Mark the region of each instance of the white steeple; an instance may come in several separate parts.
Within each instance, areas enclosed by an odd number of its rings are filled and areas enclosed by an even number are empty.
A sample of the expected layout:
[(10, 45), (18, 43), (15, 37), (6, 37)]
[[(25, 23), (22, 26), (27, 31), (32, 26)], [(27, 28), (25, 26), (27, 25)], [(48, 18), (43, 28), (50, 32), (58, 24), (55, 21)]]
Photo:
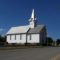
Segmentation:
[(33, 8), (31, 18), (33, 18), (33, 21), (35, 17), (34, 13), (34, 10)]
[(34, 9), (32, 11), (31, 18), (29, 20), (29, 24), (30, 28), (34, 28), (36, 25), (36, 19)]

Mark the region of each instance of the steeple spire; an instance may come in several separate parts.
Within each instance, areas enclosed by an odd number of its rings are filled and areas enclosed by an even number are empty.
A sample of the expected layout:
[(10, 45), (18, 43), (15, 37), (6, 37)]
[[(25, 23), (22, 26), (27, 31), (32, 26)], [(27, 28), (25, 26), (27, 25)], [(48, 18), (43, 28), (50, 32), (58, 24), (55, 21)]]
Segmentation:
[(29, 20), (30, 24), (30, 28), (34, 28), (36, 25), (36, 19), (34, 9), (32, 11), (31, 18)]
[(34, 9), (32, 10), (31, 19), (30, 17), (29, 21), (34, 20), (36, 20)]
[(33, 8), (31, 18), (33, 18), (33, 21), (35, 17), (34, 10)]

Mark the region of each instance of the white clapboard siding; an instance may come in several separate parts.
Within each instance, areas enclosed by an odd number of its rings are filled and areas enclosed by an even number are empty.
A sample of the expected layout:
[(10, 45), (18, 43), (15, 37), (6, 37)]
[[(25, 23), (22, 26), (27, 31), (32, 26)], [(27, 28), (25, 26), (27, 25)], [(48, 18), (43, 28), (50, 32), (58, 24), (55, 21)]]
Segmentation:
[(15, 40), (15, 35), (11, 35), (11, 41), (10, 39), (10, 35), (7, 36), (7, 42), (10, 43), (19, 43), (23, 44), (26, 43), (26, 34), (21, 34), (21, 38), (20, 40), (20, 35), (16, 35), (16, 39)]
[(39, 34), (31, 34), (31, 41), (30, 38), (30, 34), (28, 34), (27, 39), (27, 43), (40, 43), (40, 38)]

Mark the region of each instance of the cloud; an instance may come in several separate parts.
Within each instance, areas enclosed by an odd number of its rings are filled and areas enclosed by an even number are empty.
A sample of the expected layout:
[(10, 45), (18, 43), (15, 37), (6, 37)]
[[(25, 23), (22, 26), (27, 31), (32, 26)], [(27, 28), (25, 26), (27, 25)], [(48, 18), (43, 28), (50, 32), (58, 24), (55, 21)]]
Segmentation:
[(5, 29), (4, 28), (0, 28), (0, 35), (4, 35), (5, 33)]
[(6, 29), (0, 28), (0, 32), (4, 31)]

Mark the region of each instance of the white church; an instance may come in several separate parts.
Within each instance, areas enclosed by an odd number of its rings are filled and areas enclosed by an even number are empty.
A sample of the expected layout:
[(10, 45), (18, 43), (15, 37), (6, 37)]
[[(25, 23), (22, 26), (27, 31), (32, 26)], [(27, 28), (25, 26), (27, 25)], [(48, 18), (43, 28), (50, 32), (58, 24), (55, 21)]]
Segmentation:
[(12, 27), (11, 28), (6, 34), (7, 36), (7, 43), (10, 44), (14, 44), (12, 43), (19, 44), (26, 44), (24, 43), (33, 44), (42, 44), (46, 43), (46, 37), (47, 35), (46, 30), (46, 26), (44, 25), (37, 25), (37, 22), (34, 10), (33, 8), (31, 16), (29, 20), (29, 25), (22, 26)]

